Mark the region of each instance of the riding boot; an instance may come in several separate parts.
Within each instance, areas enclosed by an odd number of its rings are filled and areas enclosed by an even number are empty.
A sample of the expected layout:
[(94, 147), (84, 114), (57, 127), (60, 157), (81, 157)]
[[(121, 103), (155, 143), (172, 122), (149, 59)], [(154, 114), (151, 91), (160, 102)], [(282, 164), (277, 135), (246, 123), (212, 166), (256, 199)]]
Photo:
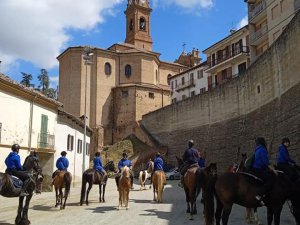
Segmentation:
[(25, 180), (22, 188), (20, 192), (19, 196), (28, 196), (29, 194), (27, 191), (27, 189), (30, 183), (31, 179), (26, 179), (28, 180)]
[(131, 190), (133, 190), (134, 189), (133, 184), (133, 176), (130, 176), (131, 182)]

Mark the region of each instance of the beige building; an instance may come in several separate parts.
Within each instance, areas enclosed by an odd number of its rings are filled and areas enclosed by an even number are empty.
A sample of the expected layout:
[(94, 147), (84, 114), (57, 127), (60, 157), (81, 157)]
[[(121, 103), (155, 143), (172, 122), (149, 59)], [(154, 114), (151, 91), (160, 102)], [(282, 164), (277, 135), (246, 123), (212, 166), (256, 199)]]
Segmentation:
[(253, 62), (275, 41), (285, 28), (286, 26), (291, 20), (300, 7), (300, 0), (244, 0), (248, 5), (248, 18), (249, 22), (250, 42), (251, 62)]
[(138, 122), (142, 117), (143, 114), (153, 111), (169, 104), (171, 100), (170, 95), (170, 90), (168, 86), (168, 78), (186, 69), (188, 67), (177, 63), (164, 62), (159, 59), (160, 53), (152, 51), (151, 25), (150, 21), (151, 17), (151, 9), (148, 0), (128, 0), (127, 8), (125, 12), (126, 18), (126, 36), (125, 43), (115, 44), (106, 49), (94, 47), (91, 50), (93, 54), (91, 63), (85, 64), (85, 60), (83, 56), (84, 46), (68, 47), (62, 54), (58, 56), (59, 64), (59, 99), (64, 105), (66, 111), (78, 116), (84, 115), (85, 95), (87, 106), (86, 110), (87, 120), (87, 124), (97, 132), (92, 141), (91, 151), (94, 151), (103, 146), (112, 144), (124, 138), (128, 135), (132, 133), (136, 134), (141, 140), (148, 142), (147, 136), (140, 128)]
[(207, 68), (205, 71), (208, 75), (208, 90), (210, 90), (218, 85), (222, 84), (224, 82), (237, 76), (241, 73), (245, 71), (249, 64), (249, 31), (247, 25), (236, 31), (231, 29), (231, 34), (203, 51), (203, 52), (207, 57)]

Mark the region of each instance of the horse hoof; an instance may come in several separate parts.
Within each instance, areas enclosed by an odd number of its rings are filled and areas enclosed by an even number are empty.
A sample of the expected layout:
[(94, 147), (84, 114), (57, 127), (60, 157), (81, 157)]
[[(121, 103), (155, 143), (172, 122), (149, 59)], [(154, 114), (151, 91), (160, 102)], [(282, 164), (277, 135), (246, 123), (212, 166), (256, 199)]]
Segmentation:
[(190, 213), (190, 210), (188, 209), (187, 208), (186, 213)]
[(194, 220), (193, 216), (192, 216), (188, 219), (190, 220)]

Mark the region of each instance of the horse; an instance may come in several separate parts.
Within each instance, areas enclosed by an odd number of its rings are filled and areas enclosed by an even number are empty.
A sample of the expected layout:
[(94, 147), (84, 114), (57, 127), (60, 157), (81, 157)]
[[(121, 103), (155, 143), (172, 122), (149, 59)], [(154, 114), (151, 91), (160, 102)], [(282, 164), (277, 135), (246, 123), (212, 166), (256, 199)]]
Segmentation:
[[(56, 202), (55, 207), (59, 207), (57, 206), (60, 205), (60, 209), (65, 209), (66, 202), (70, 191), (70, 188), (72, 180), (72, 176), (70, 172), (63, 171), (59, 171), (56, 175), (53, 180), (53, 184), (55, 188), (56, 198)], [(63, 195), (63, 188), (65, 188), (65, 192)], [(64, 204), (63, 201), (63, 197), (64, 199)]]
[(129, 204), (128, 206), (129, 198), (129, 193), (131, 186), (130, 170), (129, 167), (125, 166), (121, 169), (121, 176), (119, 180), (118, 186), (119, 196), (119, 202), (118, 209), (123, 206), (127, 208), (125, 209), (129, 209)]
[(148, 167), (147, 171), (148, 175), (147, 179), (151, 180), (150, 181), (150, 184), (149, 189), (151, 189), (152, 179), (152, 175), (154, 171), (154, 162), (152, 161), (150, 161)]
[(154, 195), (153, 200), (159, 202), (157, 203), (162, 203), (163, 192), (164, 186), (166, 183), (166, 177), (164, 171), (158, 170), (154, 172), (152, 177), (153, 185), (153, 193)]
[[(99, 202), (105, 202), (105, 197), (104, 199), (105, 194), (105, 190), (107, 181), (107, 177), (105, 177), (105, 179), (94, 169), (88, 169), (83, 173), (82, 178), (81, 196), (80, 199), (80, 205), (81, 207), (85, 198), (86, 206), (87, 205), (89, 205), (88, 199), (89, 193), (92, 188), (93, 184), (98, 184), (99, 186)], [(108, 171), (115, 172), (115, 167), (113, 161), (109, 161), (104, 167), (105, 170)], [(86, 190), (86, 185), (88, 182), (88, 187)], [(103, 195), (102, 192), (102, 186), (103, 188)], [(86, 200), (85, 197), (85, 195), (86, 196)]]
[[(211, 163), (209, 166), (204, 169), (200, 169), (199, 167), (195, 167), (195, 166), (188, 169), (184, 175), (183, 180), (183, 187), (185, 192), (186, 198), (187, 208), (186, 213), (190, 213), (190, 220), (193, 220), (193, 215), (197, 214), (197, 211), (196, 200), (202, 188), (202, 193), (206, 186), (207, 181), (207, 177), (211, 175), (214, 176), (217, 174), (217, 168), (215, 163)], [(183, 160), (180, 158), (176, 156), (176, 157), (179, 169), (183, 164)]]
[[(16, 225), (29, 225), (30, 223), (28, 216), (28, 211), (30, 202), (34, 191), (37, 193), (41, 193), (42, 184), (43, 178), (42, 170), (35, 152), (27, 156), (22, 167), (33, 176), (28, 185), (27, 191), (29, 195), (26, 198), (24, 206), (23, 203), (25, 196), (19, 196), (20, 192), (22, 188), (22, 184), (19, 179), (15, 177), (5, 173), (0, 173), (0, 194), (5, 197), (19, 197), (19, 203), (17, 215), (15, 222)], [(14, 180), (16, 180), (20, 183), (19, 187), (14, 186)]]
[(140, 190), (144, 190), (142, 189), (146, 190), (146, 188), (145, 183), (148, 178), (148, 174), (147, 170), (142, 170), (144, 171), (140, 171), (139, 176)]
[[(220, 221), (222, 217), (222, 224), (227, 225), (230, 214), (234, 203), (249, 208), (254, 208), (261, 207), (260, 203), (255, 197), (262, 186), (261, 181), (258, 181), (249, 175), (242, 173), (228, 173), (228, 172), (214, 178), (209, 181), (205, 196), (205, 217), (206, 225), (212, 225), (214, 220), (213, 218), (214, 214), (214, 196), (216, 197), (217, 203), (215, 215), (216, 225), (220, 225)], [(267, 219), (268, 225), (271, 225), (274, 218), (274, 225), (280, 225), (280, 216), (283, 205), (287, 200), (291, 200), (291, 208), (297, 224), (300, 224), (300, 191), (299, 187), (289, 180), (283, 173), (279, 173), (275, 178), (274, 184), (271, 191), (268, 194), (264, 202), (267, 208)]]

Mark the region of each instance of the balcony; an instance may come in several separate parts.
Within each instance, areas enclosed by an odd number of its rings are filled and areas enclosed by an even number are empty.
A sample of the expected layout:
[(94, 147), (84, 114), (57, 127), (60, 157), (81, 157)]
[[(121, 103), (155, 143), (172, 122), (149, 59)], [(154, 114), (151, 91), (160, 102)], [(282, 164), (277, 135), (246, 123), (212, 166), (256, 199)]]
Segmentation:
[(39, 133), (38, 138), (38, 148), (41, 148), (54, 149), (55, 139), (55, 135), (51, 135), (47, 133)]
[(254, 4), (250, 6), (248, 7), (250, 7), (249, 16), (249, 22), (254, 23), (262, 18), (262, 17), (267, 16), (266, 11), (266, 9), (267, 5), (265, 0), (262, 1), (257, 4)]
[(250, 35), (250, 45), (254, 45), (254, 46), (258, 45), (263, 42), (263, 41), (267, 39), (268, 30), (268, 26), (266, 25), (264, 26), (260, 29), (255, 32), (255, 33)]
[(204, 71), (206, 71), (208, 73), (214, 73), (222, 67), (226, 67), (230, 61), (230, 66), (235, 63), (238, 63), (248, 58), (249, 56), (249, 47), (247, 46), (239, 46), (241, 47), (236, 47), (232, 52), (232, 50), (226, 53), (228, 54), (223, 55), (220, 57), (215, 59), (210, 62), (208, 62), (208, 69)]
[(178, 92), (182, 90), (190, 87), (194, 87), (195, 85), (194, 80), (190, 80), (185, 83), (180, 85), (179, 85), (176, 87), (175, 88), (176, 91)]

